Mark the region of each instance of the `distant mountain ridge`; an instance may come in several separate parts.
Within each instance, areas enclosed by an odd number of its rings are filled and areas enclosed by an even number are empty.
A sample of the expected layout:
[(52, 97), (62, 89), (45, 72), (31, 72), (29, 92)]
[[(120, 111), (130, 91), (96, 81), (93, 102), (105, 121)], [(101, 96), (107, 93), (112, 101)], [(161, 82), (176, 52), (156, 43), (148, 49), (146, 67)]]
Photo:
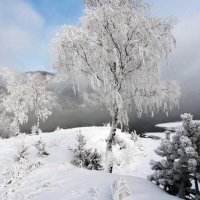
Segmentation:
[(29, 71), (24, 73), (27, 74), (32, 74), (39, 73), (43, 75), (44, 76), (48, 76), (46, 75), (54, 77), (55, 75), (55, 73), (46, 71), (42, 71), (38, 70), (39, 71)]

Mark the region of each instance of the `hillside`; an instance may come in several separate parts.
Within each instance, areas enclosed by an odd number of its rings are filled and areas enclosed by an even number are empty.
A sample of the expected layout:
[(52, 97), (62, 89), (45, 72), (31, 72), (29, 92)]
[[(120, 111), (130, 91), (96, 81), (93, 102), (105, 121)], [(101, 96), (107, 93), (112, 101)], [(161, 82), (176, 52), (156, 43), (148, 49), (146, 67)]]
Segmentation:
[[(5, 139), (0, 139), (0, 171), (1, 169), (0, 182), (1, 186), (0, 192), (2, 199), (22, 200), (24, 199), (47, 200), (88, 200), (92, 199), (90, 192), (93, 187), (99, 188), (102, 200), (111, 200), (111, 192), (110, 188), (114, 181), (124, 176), (129, 185), (132, 195), (131, 199), (138, 200), (151, 200), (156, 199), (169, 200), (178, 199), (167, 194), (155, 185), (147, 180), (146, 176), (152, 172), (148, 163), (150, 159), (156, 159), (153, 149), (159, 144), (159, 140), (154, 140), (147, 138), (140, 139), (137, 143), (130, 139), (130, 135), (124, 134), (117, 131), (119, 138), (124, 141), (126, 148), (121, 150), (117, 144), (114, 148), (115, 161), (114, 174), (109, 174), (104, 171), (93, 171), (73, 166), (71, 163), (73, 156), (73, 149), (76, 143), (76, 135), (81, 132), (87, 140), (87, 148), (97, 148), (98, 152), (102, 154), (104, 164), (105, 162), (105, 139), (109, 133), (110, 127), (92, 127), (88, 128), (78, 128), (65, 130), (61, 130), (50, 133), (42, 133), (39, 135), (22, 135), (15, 138)], [(37, 148), (33, 145), (39, 140), (46, 144), (46, 149), (48, 156), (39, 157)], [(26, 149), (27, 146), (27, 151), (26, 159), (17, 160), (19, 149)], [(9, 182), (11, 177), (15, 177), (15, 181)], [(7, 197), (4, 196), (7, 191)]]

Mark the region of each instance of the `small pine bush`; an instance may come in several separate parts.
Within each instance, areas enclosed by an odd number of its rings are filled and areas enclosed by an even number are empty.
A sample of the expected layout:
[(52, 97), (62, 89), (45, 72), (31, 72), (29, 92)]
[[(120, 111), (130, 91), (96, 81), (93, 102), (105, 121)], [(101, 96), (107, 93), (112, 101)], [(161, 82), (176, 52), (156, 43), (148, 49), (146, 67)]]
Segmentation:
[(96, 149), (93, 152), (92, 149), (86, 149), (85, 147), (86, 143), (86, 139), (80, 132), (77, 136), (76, 140), (77, 140), (76, 148), (74, 150), (74, 159), (72, 160), (72, 164), (78, 167), (81, 167), (86, 168), (90, 170), (103, 170), (102, 162), (102, 158), (101, 154), (98, 153)]
[(193, 116), (189, 114), (182, 114), (181, 117), (183, 122), (181, 128), (176, 131), (172, 138), (171, 136), (170, 138), (171, 132), (166, 130), (166, 135), (165, 139), (161, 142), (160, 146), (155, 150), (156, 154), (164, 158), (160, 161), (151, 161), (152, 169), (155, 170), (154, 174), (150, 175), (149, 179), (162, 187), (166, 191), (171, 194), (178, 196), (185, 199), (193, 199), (200, 200), (199, 196), (200, 194), (199, 190), (200, 178), (200, 122), (193, 122)]

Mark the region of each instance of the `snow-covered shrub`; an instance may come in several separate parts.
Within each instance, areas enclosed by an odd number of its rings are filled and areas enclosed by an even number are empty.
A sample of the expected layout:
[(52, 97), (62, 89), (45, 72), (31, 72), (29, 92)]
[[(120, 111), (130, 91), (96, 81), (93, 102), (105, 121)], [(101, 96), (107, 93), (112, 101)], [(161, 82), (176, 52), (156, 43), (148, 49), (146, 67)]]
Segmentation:
[(76, 139), (77, 139), (77, 144), (75, 149), (74, 150), (74, 159), (72, 160), (72, 164), (76, 165), (74, 166), (83, 167), (92, 170), (102, 170), (103, 168), (102, 163), (101, 165), (102, 159), (101, 153), (100, 155), (95, 148), (95, 150), (93, 152), (92, 149), (87, 149), (85, 148), (86, 142), (86, 140), (84, 136), (79, 132)]
[(131, 132), (131, 138), (135, 143), (138, 139), (139, 135), (138, 136), (135, 130)]
[(130, 189), (127, 182), (124, 178), (120, 177), (119, 180), (115, 181), (114, 182), (112, 186), (111, 187), (112, 200), (131, 200), (132, 198), (131, 199), (131, 194)]
[(143, 150), (143, 146), (142, 141), (140, 135), (137, 134), (135, 130), (131, 132), (131, 138), (139, 149), (142, 150)]
[(41, 129), (36, 125), (33, 125), (31, 128), (31, 133), (34, 134), (38, 135), (38, 134), (42, 133)]
[[(166, 191), (173, 195), (177, 195), (182, 198), (189, 198), (192, 194), (198, 200), (199, 190), (198, 184), (200, 184), (200, 122), (193, 122), (193, 116), (189, 114), (182, 114), (181, 117), (183, 121), (181, 128), (176, 131), (174, 135), (171, 140), (170, 131), (166, 131), (166, 136), (164, 140), (162, 140), (161, 145), (154, 151), (165, 159), (157, 162), (155, 161), (151, 161), (152, 169), (156, 171), (149, 177), (149, 179), (162, 187)], [(195, 188), (191, 188), (193, 184)]]
[(23, 141), (19, 144), (18, 149), (18, 151), (16, 157), (16, 162), (20, 161), (22, 159), (26, 158), (28, 155), (28, 147), (26, 146), (25, 145)]
[(4, 114), (6, 113), (1, 113), (0, 116), (0, 137), (4, 138), (8, 138), (14, 135), (14, 134), (11, 128), (11, 121), (9, 117)]
[(88, 164), (87, 169), (94, 170), (103, 170), (102, 162), (102, 158), (101, 154), (98, 153), (96, 148), (95, 150), (90, 152), (88, 159)]
[(123, 141), (123, 137), (119, 137), (119, 135), (116, 135), (114, 141), (113, 140), (115, 146), (116, 144), (119, 145), (120, 151), (122, 149), (126, 149), (126, 144), (124, 140)]
[(31, 162), (28, 158), (28, 149), (24, 144), (23, 142), (22, 142), (19, 147), (18, 153), (17, 154), (16, 159), (14, 163), (10, 162), (8, 163), (7, 168), (3, 174), (5, 177), (4, 182), (2, 186), (1, 200), (7, 200), (24, 199), (24, 195), (22, 191), (21, 192), (20, 187), (23, 183), (23, 181), (30, 172), (35, 169), (39, 167), (41, 163), (37, 162), (35, 163)]
[(84, 167), (85, 164), (83, 163), (85, 163), (86, 155), (85, 149), (86, 141), (83, 135), (79, 132), (79, 133), (76, 138), (77, 142), (76, 147), (74, 150), (74, 159), (72, 160), (72, 164), (74, 164), (76, 166), (80, 167)]
[(106, 122), (102, 124), (104, 125), (102, 126), (107, 127), (111, 127), (111, 126), (110, 122)]
[(41, 140), (40, 138), (35, 144), (34, 146), (37, 148), (38, 152), (38, 156), (41, 157), (49, 155), (50, 154), (46, 151), (45, 147), (46, 149), (46, 146)]
[(129, 137), (123, 137), (119, 134), (118, 133), (115, 137), (114, 152), (113, 162), (115, 167), (124, 167), (128, 165), (132, 160), (134, 156), (134, 154), (137, 150), (137, 147), (134, 142), (131, 141)]
[(61, 130), (61, 129), (58, 125), (57, 128), (54, 130), (57, 131)]
[(100, 193), (99, 188), (93, 187), (95, 188), (93, 188), (89, 191), (91, 195), (92, 199), (93, 200), (102, 200)]

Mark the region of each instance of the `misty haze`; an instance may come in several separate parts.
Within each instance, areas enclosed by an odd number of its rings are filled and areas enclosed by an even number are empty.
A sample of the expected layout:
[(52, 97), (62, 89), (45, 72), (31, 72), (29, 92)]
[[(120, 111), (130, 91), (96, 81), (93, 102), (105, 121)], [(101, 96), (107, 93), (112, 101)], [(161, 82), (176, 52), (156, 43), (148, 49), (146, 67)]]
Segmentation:
[(58, 1), (50, 0), (0, 0), (0, 171), (0, 200), (90, 200), (146, 200), (159, 199), (174, 200), (179, 199), (200, 200), (200, 38), (200, 2), (196, 0), (171, 0), (167, 1), (145, 0), (62, 0)]

